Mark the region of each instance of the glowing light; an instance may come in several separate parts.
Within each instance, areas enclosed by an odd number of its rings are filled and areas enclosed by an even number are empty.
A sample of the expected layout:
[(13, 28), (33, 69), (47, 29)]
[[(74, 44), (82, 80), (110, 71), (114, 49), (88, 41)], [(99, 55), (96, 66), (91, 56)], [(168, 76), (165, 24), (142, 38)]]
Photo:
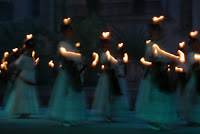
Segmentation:
[(101, 68), (103, 71), (105, 69), (105, 65), (102, 65)]
[(112, 62), (117, 63), (118, 62), (117, 59), (116, 59), (111, 55), (109, 51), (106, 51), (106, 54), (108, 61), (114, 61)]
[(60, 50), (61, 54), (67, 56), (80, 57), (81, 55), (82, 54), (78, 53), (67, 51), (67, 49), (63, 47), (61, 47)]
[(184, 41), (179, 43), (179, 47), (182, 48), (185, 46), (185, 42)]
[(48, 64), (51, 68), (54, 68), (55, 64), (54, 66), (54, 63), (52, 59)]
[(120, 48), (121, 48), (125, 45), (123, 43), (119, 43), (118, 46)]
[(64, 18), (63, 21), (64, 24), (66, 25), (70, 23), (71, 22), (71, 18), (69, 16), (68, 18)]
[(200, 54), (195, 54), (194, 57), (195, 61), (200, 61)]
[(31, 34), (27, 34), (26, 37), (27, 40), (29, 40), (33, 38), (33, 35)]
[(194, 38), (198, 35), (198, 31), (192, 31), (191, 33), (190, 31), (190, 35), (193, 39)]
[(15, 48), (11, 50), (14, 52), (14, 53), (18, 51), (18, 48)]
[(80, 47), (80, 42), (76, 43), (76, 46), (77, 48)]
[(171, 70), (169, 67), (167, 71), (170, 72)]
[(40, 60), (39, 56), (35, 61), (35, 65), (39, 65), (38, 64)]
[(102, 36), (104, 39), (108, 39), (110, 35), (110, 32), (104, 32), (103, 31)]
[(147, 44), (151, 43), (151, 40), (147, 40), (146, 43)]
[(178, 72), (183, 72), (184, 70), (184, 69), (179, 67), (175, 67), (175, 71)]
[(2, 64), (6, 59), (7, 57), (8, 59), (9, 53), (10, 52), (4, 52), (4, 57), (3, 55)]
[(36, 52), (34, 51), (32, 51), (32, 57), (35, 58)]
[(153, 44), (153, 46), (151, 46), (155, 49), (154, 50), (158, 49), (156, 50), (163, 54), (169, 57), (179, 59), (179, 56), (177, 56), (168, 52), (165, 51), (161, 49), (160, 48), (157, 44)]
[(147, 62), (143, 56), (140, 60), (141, 63), (145, 65), (150, 66), (152, 65), (152, 62), (148, 61)]
[(93, 51), (94, 61), (92, 63), (93, 68), (95, 66), (96, 66), (99, 60), (99, 56), (98, 53), (94, 52)]
[(163, 15), (158, 17), (154, 16), (152, 19), (154, 23), (158, 23), (160, 21), (164, 20), (165, 17)]
[(128, 55), (127, 53), (126, 53), (124, 53), (123, 61), (124, 63), (128, 63), (128, 58), (129, 60)]
[(182, 63), (186, 62), (185, 61), (185, 54), (180, 50), (178, 50), (179, 58), (180, 56), (179, 61)]

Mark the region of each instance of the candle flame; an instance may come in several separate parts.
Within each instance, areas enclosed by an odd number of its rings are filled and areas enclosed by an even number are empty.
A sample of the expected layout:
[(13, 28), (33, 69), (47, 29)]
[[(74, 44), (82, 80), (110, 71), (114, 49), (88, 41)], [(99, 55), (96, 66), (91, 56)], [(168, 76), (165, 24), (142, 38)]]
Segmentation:
[(194, 38), (198, 35), (198, 31), (192, 31), (191, 33), (190, 31), (190, 35), (193, 39)]
[(63, 47), (61, 47), (60, 50), (61, 54), (64, 55), (69, 55), (73, 56), (71, 55), (76, 56), (82, 56), (80, 55), (82, 54), (78, 53), (67, 51), (67, 49)]
[(170, 65), (167, 66), (170, 67)]
[(9, 62), (5, 61), (1, 64), (1, 69), (7, 70), (8, 68), (7, 67), (8, 63)]
[(150, 66), (152, 65), (152, 62), (148, 61), (147, 62), (143, 56), (140, 60), (141, 63), (145, 65)]
[(4, 57), (3, 55), (2, 64), (6, 59), (7, 57), (8, 59), (9, 53), (10, 52), (4, 52)]
[(195, 61), (200, 61), (200, 54), (195, 54), (194, 57)]
[(182, 48), (185, 46), (185, 42), (184, 41), (179, 43), (179, 47)]
[(104, 32), (103, 31), (102, 36), (104, 39), (108, 39), (110, 35), (110, 32)]
[(55, 64), (54, 66), (54, 63), (53, 60), (49, 61), (48, 65), (52, 68), (54, 68)]
[(151, 43), (151, 40), (147, 40), (146, 43), (147, 44)]
[(34, 51), (32, 51), (32, 57), (35, 58), (36, 52)]
[(33, 38), (33, 35), (31, 34), (27, 34), (26, 37), (27, 40), (29, 40)]
[(179, 67), (175, 67), (175, 71), (178, 72), (183, 72), (184, 70), (184, 69)]
[(167, 71), (170, 72), (171, 70), (169, 67)]
[(110, 60), (114, 62), (115, 63), (119, 62), (116, 60), (118, 59), (116, 59), (111, 55), (109, 51), (106, 51), (106, 55), (109, 62)]
[(152, 19), (155, 24), (156, 23), (160, 21), (164, 20), (165, 17), (163, 15), (158, 17), (154, 16)]
[(70, 23), (71, 22), (71, 18), (69, 16), (68, 18), (64, 18), (63, 21), (64, 24), (66, 25)]
[(93, 51), (94, 61), (92, 63), (93, 68), (95, 66), (96, 66), (99, 60), (99, 56), (98, 53), (94, 52)]
[(35, 65), (39, 65), (38, 64), (40, 60), (39, 56), (35, 61)]
[(167, 56), (172, 58), (179, 59), (179, 56), (177, 56), (168, 52), (165, 51), (160, 48), (157, 44), (153, 44), (153, 46), (151, 46), (155, 49), (154, 50), (158, 49), (156, 50), (163, 54)]
[(14, 52), (14, 53), (18, 51), (18, 48), (15, 48), (11, 50)]
[(180, 56), (179, 61), (182, 63), (186, 62), (185, 61), (185, 54), (180, 50), (178, 50), (179, 58)]
[(105, 65), (102, 65), (101, 68), (103, 71), (105, 69)]
[(123, 59), (124, 63), (128, 63), (128, 54), (126, 53), (124, 53), (124, 55)]
[(118, 46), (120, 48), (121, 48), (125, 45), (123, 43), (119, 43)]
[(80, 47), (80, 42), (76, 43), (76, 46), (77, 48)]

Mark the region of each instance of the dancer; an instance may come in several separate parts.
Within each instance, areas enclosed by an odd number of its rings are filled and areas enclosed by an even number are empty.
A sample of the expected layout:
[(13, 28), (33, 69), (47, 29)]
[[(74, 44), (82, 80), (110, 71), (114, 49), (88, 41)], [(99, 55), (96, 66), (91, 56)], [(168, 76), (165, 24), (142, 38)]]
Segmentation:
[(33, 58), (32, 57), (32, 53), (35, 43), (34, 44), (34, 40), (32, 37), (25, 40), (24, 43), (26, 46), (24, 49), (24, 53), (14, 62), (9, 65), (9, 70), (15, 70), (12, 72), (17, 72), (17, 79), (15, 83), (14, 84), (13, 89), (11, 93), (6, 107), (6, 111), (10, 114), (15, 115), (19, 115), (19, 118), (29, 118), (29, 116), (33, 114), (37, 114), (39, 111), (39, 106), (36, 89), (35, 67), (35, 62)]
[[(120, 118), (123, 116), (127, 116), (128, 110), (128, 103), (122, 90), (118, 78), (118, 63), (116, 59), (110, 55), (111, 45), (110, 40), (107, 38), (110, 36), (103, 36), (101, 40), (102, 48), (103, 46), (103, 51), (101, 55), (100, 56), (100, 61), (102, 65), (102, 72), (98, 81), (97, 88), (96, 86), (95, 96), (92, 108), (94, 116), (95, 115), (106, 121), (111, 122)], [(111, 33), (107, 32), (103, 32), (108, 34), (104, 35), (108, 35)]]
[(155, 23), (150, 25), (151, 39), (151, 41), (147, 41), (145, 56), (145, 59), (151, 61), (151, 64), (146, 68), (146, 72), (144, 77), (140, 84), (139, 91), (136, 104), (136, 117), (145, 121), (148, 122), (148, 126), (153, 129), (156, 130), (166, 129), (167, 124), (176, 122), (178, 118), (177, 117), (175, 106), (173, 105), (172, 94), (172, 89), (169, 85), (169, 79), (167, 69), (168, 71), (168, 65), (170, 61), (169, 58), (164, 55), (153, 49), (152, 48), (153, 44), (159, 44), (160, 48), (167, 47), (162, 44), (163, 29), (161, 25), (157, 23), (155, 25)]
[[(80, 56), (77, 49), (74, 44), (73, 46), (71, 42), (71, 41), (74, 36), (74, 33), (71, 25), (69, 24), (70, 18), (66, 18), (68, 19), (64, 19), (62, 24), (61, 25), (61, 29), (64, 36), (65, 40), (60, 42), (58, 46), (59, 52), (58, 51), (59, 59), (59, 65), (63, 66), (59, 68), (58, 75), (56, 79), (50, 101), (50, 112), (50, 117), (59, 121), (61, 121), (64, 126), (68, 127), (77, 123), (84, 120), (85, 118), (85, 109), (86, 111), (84, 96), (82, 89), (81, 90), (80, 70), (81, 54)], [(71, 51), (74, 54), (70, 54)]]
[(195, 55), (200, 53), (200, 41), (196, 38), (197, 34), (192, 36), (191, 35), (189, 42), (189, 46), (190, 46), (192, 50), (189, 54), (188, 52), (187, 61), (188, 71), (187, 73), (189, 80), (186, 86), (185, 91), (184, 101), (185, 111), (184, 118), (188, 123), (188, 125), (200, 125), (200, 114), (199, 116), (200, 110), (200, 88), (199, 84), (200, 76), (200, 66), (198, 56), (196, 57)]

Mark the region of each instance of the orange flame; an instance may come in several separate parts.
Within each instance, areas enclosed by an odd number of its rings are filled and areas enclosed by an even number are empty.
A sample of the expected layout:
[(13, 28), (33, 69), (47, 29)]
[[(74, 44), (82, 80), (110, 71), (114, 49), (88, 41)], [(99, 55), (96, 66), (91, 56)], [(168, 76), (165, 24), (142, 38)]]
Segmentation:
[(175, 71), (178, 72), (183, 72), (184, 70), (184, 69), (179, 67), (175, 67)]
[(123, 61), (124, 63), (128, 63), (128, 58), (129, 60), (128, 55), (127, 53), (126, 53), (124, 53)]
[(36, 52), (34, 51), (32, 51), (32, 57), (35, 58)]
[(39, 56), (35, 61), (35, 65), (39, 65), (38, 64), (40, 60)]
[(71, 18), (69, 16), (68, 18), (64, 18), (63, 21), (64, 24), (66, 25), (70, 23), (71, 22)]
[(5, 61), (1, 64), (1, 69), (7, 70), (8, 68), (7, 67), (8, 63), (9, 62)]
[(145, 65), (150, 66), (152, 65), (152, 62), (148, 61), (147, 62), (143, 56), (140, 60), (141, 63)]
[(111, 55), (109, 51), (106, 51), (106, 55), (109, 62), (110, 60), (114, 62), (115, 63), (119, 62), (116, 60), (118, 59), (116, 59)]
[(147, 40), (146, 43), (147, 44), (151, 43), (151, 40)]
[(180, 50), (178, 50), (179, 58), (180, 56), (179, 61), (182, 63), (186, 62), (185, 61), (185, 54)]
[(163, 15), (158, 17), (154, 16), (152, 19), (155, 24), (156, 23), (160, 21), (164, 20), (165, 17)]
[(93, 51), (94, 61), (92, 63), (93, 68), (95, 66), (96, 66), (99, 60), (99, 56), (98, 53), (94, 52)]
[(54, 68), (55, 64), (54, 66), (54, 63), (52, 59), (48, 64), (51, 68)]
[(190, 35), (193, 39), (194, 38), (198, 35), (198, 31), (192, 31), (191, 33), (190, 31)]
[(156, 49), (161, 53), (167, 56), (172, 58), (179, 59), (179, 56), (177, 56), (168, 52), (165, 51), (160, 48), (157, 44), (153, 44), (153, 46), (151, 46), (155, 49), (154, 50)]
[(4, 52), (4, 57), (3, 55), (2, 64), (5, 60), (9, 55), (9, 52)]
[(179, 47), (182, 48), (185, 46), (185, 42), (184, 41), (179, 43)]
[(82, 55), (79, 53), (78, 53), (67, 51), (67, 49), (63, 47), (61, 47), (60, 50), (61, 54), (63, 55), (67, 55), (79, 57)]
[(200, 54), (195, 54), (194, 57), (195, 61), (200, 61)]
[(102, 65), (101, 68), (103, 71), (105, 69), (105, 65)]
[(119, 43), (118, 46), (120, 48), (121, 48), (125, 45), (123, 43)]
[(77, 48), (80, 47), (80, 42), (76, 43), (76, 46)]
[(14, 52), (14, 53), (18, 51), (18, 48), (15, 48), (11, 50)]
[(104, 32), (103, 31), (102, 36), (104, 39), (108, 39), (110, 36), (110, 32)]
[(33, 38), (33, 35), (31, 34), (27, 34), (26, 37), (27, 40), (29, 40)]

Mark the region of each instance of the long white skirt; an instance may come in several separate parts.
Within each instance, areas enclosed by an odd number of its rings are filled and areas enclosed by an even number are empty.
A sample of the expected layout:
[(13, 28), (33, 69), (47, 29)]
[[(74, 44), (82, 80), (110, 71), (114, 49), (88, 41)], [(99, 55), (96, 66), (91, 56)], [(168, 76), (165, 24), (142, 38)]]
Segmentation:
[[(113, 95), (109, 92), (112, 91), (109, 89), (110, 81), (109, 77), (106, 73), (102, 73), (104, 74), (101, 74), (100, 78), (99, 78), (95, 94), (95, 98), (94, 99), (92, 108), (94, 116), (95, 115), (96, 115), (104, 117), (112, 117), (113, 119), (118, 118), (116, 119), (121, 118), (128, 117), (129, 113), (129, 110), (128, 101), (126, 97), (126, 95), (122, 95), (116, 96), (118, 95)], [(123, 86), (121, 82), (120, 86)]]
[(195, 86), (197, 81), (196, 80), (195, 76), (193, 75), (192, 75), (189, 81), (186, 86), (184, 97), (185, 97), (184, 100), (184, 107), (185, 105), (184, 114), (184, 118), (188, 121), (198, 123), (200, 123), (200, 96), (196, 91), (196, 90)]
[(86, 106), (83, 92), (75, 92), (72, 88), (72, 87), (68, 81), (71, 78), (67, 76), (67, 72), (63, 70), (60, 70), (54, 85), (53, 90), (50, 101), (49, 109), (50, 109), (49, 113), (51, 118), (62, 121), (81, 121), (85, 119), (86, 110)]
[(173, 98), (172, 95), (163, 93), (152, 83), (151, 82), (151, 78), (150, 73), (143, 81), (142, 79), (140, 86), (136, 104), (136, 117), (145, 121), (164, 124), (171, 123), (175, 123), (178, 119), (175, 106), (174, 106), (172, 98)]
[(37, 114), (39, 111), (39, 106), (38, 99), (37, 95), (36, 88), (35, 86), (29, 85), (24, 82), (20, 79), (18, 78), (15, 83), (13, 91), (11, 93), (6, 106), (6, 111), (11, 114), (15, 115), (26, 114)]

